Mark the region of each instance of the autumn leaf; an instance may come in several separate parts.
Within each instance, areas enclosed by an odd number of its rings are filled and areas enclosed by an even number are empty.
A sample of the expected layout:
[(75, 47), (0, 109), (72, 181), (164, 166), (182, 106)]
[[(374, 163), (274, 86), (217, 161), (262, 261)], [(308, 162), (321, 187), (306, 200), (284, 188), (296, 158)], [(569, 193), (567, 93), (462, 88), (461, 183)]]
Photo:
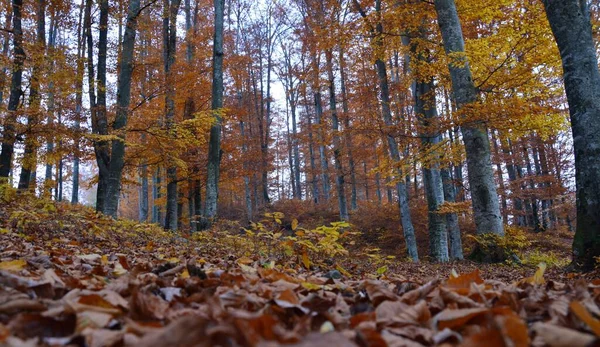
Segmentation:
[(23, 259), (18, 259), (16, 260), (0, 262), (0, 270), (4, 270), (8, 271), (17, 272), (23, 269), (27, 264), (27, 262)]
[(571, 311), (582, 321), (589, 326), (596, 336), (600, 336), (600, 321), (592, 316), (584, 306), (578, 301), (573, 301), (570, 305)]

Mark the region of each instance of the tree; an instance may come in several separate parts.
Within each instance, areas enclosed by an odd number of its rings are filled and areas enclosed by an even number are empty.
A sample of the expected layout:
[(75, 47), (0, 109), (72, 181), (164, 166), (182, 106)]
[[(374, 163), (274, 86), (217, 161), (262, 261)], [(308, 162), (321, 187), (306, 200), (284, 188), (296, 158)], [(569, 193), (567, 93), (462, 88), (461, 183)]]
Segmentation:
[(11, 171), (15, 140), (15, 130), (17, 119), (17, 112), (22, 94), (21, 88), (23, 71), (23, 65), (25, 58), (25, 53), (23, 47), (22, 14), (22, 8), (23, 4), (22, 0), (12, 0), (13, 14), (13, 57), (12, 74), (9, 99), (7, 107), (8, 114), (3, 124), (2, 142), (0, 156), (0, 179), (4, 178), (8, 178)]
[(113, 130), (117, 132), (118, 139), (112, 140), (110, 163), (108, 170), (108, 178), (106, 195), (106, 199), (104, 207), (105, 213), (115, 218), (117, 217), (118, 207), (120, 197), (122, 176), (125, 154), (126, 127), (128, 118), (131, 95), (131, 85), (137, 25), (137, 20), (140, 13), (140, 0), (130, 0), (129, 5), (125, 33), (123, 39), (120, 66), (118, 80), (117, 103), (117, 112), (113, 126)]
[[(177, 26), (177, 15), (181, 0), (164, 0), (163, 28), (163, 55), (166, 86), (165, 103), (165, 111), (166, 127), (168, 132), (174, 132), (175, 104), (175, 92), (172, 69), (175, 63), (176, 56)], [(167, 200), (165, 220), (165, 228), (173, 231), (177, 229), (177, 202), (178, 198), (177, 183), (177, 168), (172, 158), (169, 158), (169, 163), (167, 169)]]
[(598, 71), (596, 50), (591, 29), (589, 8), (586, 1), (572, 0), (543, 0), (546, 14), (559, 49), (562, 61), (564, 84), (568, 102), (575, 157), (576, 184), (577, 223), (573, 245), (573, 266), (587, 270), (593, 269), (600, 254), (600, 72)]
[[(499, 202), (494, 180), (491, 159), (490, 145), (485, 125), (479, 122), (471, 124), (463, 124), (461, 128), (467, 159), (468, 176), (473, 204), (474, 218), (478, 234), (489, 233), (500, 235), (504, 234)], [(468, 112), (470, 105), (478, 101), (478, 92), (474, 84), (469, 63), (465, 56), (464, 41), (462, 30), (454, 0), (435, 0), (435, 7), (446, 53), (451, 61), (448, 66), (450, 71), (454, 101), (459, 112)]]
[(217, 209), (219, 186), (219, 179), (221, 155), (221, 126), (223, 107), (223, 96), (224, 92), (223, 79), (223, 54), (224, 8), (225, 0), (214, 0), (214, 16), (215, 20), (214, 25), (213, 50), (212, 95), (211, 107), (215, 121), (210, 131), (207, 174), (205, 211), (202, 225), (202, 229), (208, 228), (217, 216)]

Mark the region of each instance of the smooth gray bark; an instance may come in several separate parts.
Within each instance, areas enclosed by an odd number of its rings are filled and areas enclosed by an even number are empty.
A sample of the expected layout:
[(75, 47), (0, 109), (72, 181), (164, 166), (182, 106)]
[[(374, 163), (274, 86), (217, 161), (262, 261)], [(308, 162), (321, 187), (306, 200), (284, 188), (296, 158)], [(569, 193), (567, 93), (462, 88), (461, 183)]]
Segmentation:
[(131, 96), (131, 82), (132, 78), (134, 54), (137, 26), (137, 21), (140, 11), (140, 0), (130, 0), (129, 5), (125, 31), (122, 44), (122, 49), (119, 73), (118, 78), (117, 101), (117, 108), (115, 120), (113, 124), (114, 133), (120, 138), (112, 141), (112, 147), (109, 168), (108, 186), (107, 188), (105, 206), (105, 214), (109, 215), (116, 219), (118, 211), (125, 154), (126, 127), (128, 119)]
[(83, 119), (83, 88), (84, 70), (85, 44), (83, 23), (85, 0), (81, 1), (77, 35), (77, 79), (75, 89), (76, 87), (76, 110), (75, 108), (76, 117), (74, 126), (75, 136), (76, 136), (75, 145), (76, 152), (74, 154), (73, 163), (71, 203), (74, 204), (79, 204), (80, 167), (80, 141), (81, 123)]
[(40, 115), (40, 99), (39, 95), (40, 85), (42, 53), (45, 53), (45, 16), (46, 4), (45, 0), (38, 0), (36, 3), (36, 48), (38, 56), (34, 59), (32, 72), (30, 80), (29, 97), (29, 110), (27, 118), (28, 130), (29, 133), (25, 135), (25, 146), (18, 186), (18, 190), (26, 190), (32, 188), (35, 190), (35, 186), (31, 186), (31, 180), (32, 172), (36, 170), (37, 166), (37, 140), (33, 131), (32, 131), (37, 119)]
[(11, 170), (14, 150), (15, 136), (15, 128), (17, 121), (17, 116), (16, 112), (19, 105), (22, 94), (21, 86), (22, 82), (23, 65), (25, 58), (25, 53), (23, 47), (23, 36), (21, 18), (22, 20), (22, 0), (12, 0), (13, 14), (13, 59), (11, 83), (9, 99), (7, 107), (7, 115), (3, 125), (2, 142), (0, 154), (0, 178), (8, 178)]
[[(501, 212), (492, 169), (490, 150), (490, 145), (485, 125), (478, 122), (470, 122), (461, 127), (467, 160), (468, 175), (477, 234), (490, 233), (504, 235)], [(478, 101), (478, 92), (473, 81), (469, 64), (465, 56), (464, 41), (462, 30), (454, 0), (435, 0), (435, 7), (446, 53), (454, 59), (449, 64), (454, 100), (459, 111), (463, 110), (466, 105)]]
[[(446, 226), (446, 219), (444, 214), (438, 212), (444, 202), (444, 197), (443, 184), (437, 154), (432, 154), (436, 157), (423, 167), (423, 181), (428, 207), (428, 226), (430, 246), (430, 256), (436, 261), (441, 262), (445, 262), (449, 261), (448, 243), (448, 236)], [(436, 128), (436, 120), (438, 116), (436, 108), (436, 104), (435, 91), (433, 87), (433, 81), (419, 81), (414, 84), (415, 113), (420, 122), (421, 128), (420, 133), (422, 145), (427, 149), (438, 144), (441, 140), (439, 132)]]
[(345, 178), (342, 161), (342, 146), (339, 128), (339, 122), (336, 102), (335, 79), (333, 61), (333, 51), (329, 49), (325, 51), (327, 69), (329, 96), (329, 105), (332, 122), (332, 128), (334, 163), (336, 174), (336, 187), (338, 198), (338, 204), (340, 220), (348, 222), (349, 218), (345, 190)]
[(344, 52), (341, 48), (339, 53), (340, 67), (340, 89), (342, 101), (344, 132), (344, 139), (346, 146), (350, 174), (351, 196), (350, 209), (355, 210), (358, 208), (357, 203), (357, 194), (356, 171), (353, 153), (353, 142), (350, 124), (350, 116), (347, 93), (346, 86), (346, 80), (347, 78), (345, 69), (346, 65), (344, 54)]
[(218, 189), (221, 155), (221, 122), (222, 118), (220, 112), (222, 112), (223, 104), (223, 44), (224, 10), (225, 0), (214, 0), (215, 18), (213, 45), (212, 99), (211, 109), (215, 118), (215, 123), (211, 126), (210, 133), (207, 172), (205, 211), (202, 221), (202, 229), (207, 229), (212, 223), (217, 216)]
[[(416, 239), (408, 202), (408, 193), (403, 179), (404, 175), (399, 167), (395, 171), (396, 187), (402, 227), (406, 244), (408, 256), (415, 262), (419, 261), (417, 249)], [(386, 65), (381, 56), (377, 58), (375, 64), (378, 78), (380, 93), (382, 115), (384, 122), (387, 127), (392, 127), (394, 124), (390, 107), (390, 97)], [(393, 135), (387, 132), (386, 137), (390, 159), (395, 163), (399, 163), (401, 158), (397, 142)], [(383, 26), (380, 17), (375, 28), (376, 37), (374, 38), (376, 47), (380, 50), (383, 50)], [(376, 3), (376, 10), (381, 17), (381, 4), (379, 0)]]
[(564, 82), (570, 113), (575, 158), (577, 214), (577, 223), (573, 245), (573, 260), (575, 265), (586, 270), (592, 270), (600, 253), (600, 75), (594, 42), (591, 29), (589, 9), (585, 0), (543, 0), (545, 11), (558, 46), (562, 60)]
[[(458, 215), (455, 213), (448, 213), (446, 216), (446, 223), (448, 232), (449, 250), (449, 255), (451, 260), (463, 260), (463, 253), (461, 233), (458, 221)], [(441, 168), (440, 173), (442, 178), (444, 193), (444, 197), (445, 201), (452, 203), (456, 202), (456, 188), (451, 176), (451, 172), (449, 168)]]
[[(164, 0), (163, 31), (163, 55), (166, 87), (165, 102), (165, 111), (166, 127), (171, 137), (176, 134), (172, 134), (175, 123), (175, 88), (171, 70), (176, 61), (177, 23), (177, 16), (181, 0)], [(178, 209), (177, 168), (173, 162), (173, 158), (169, 154), (167, 172), (167, 198), (165, 218), (165, 228), (172, 231), (177, 230), (178, 218)]]

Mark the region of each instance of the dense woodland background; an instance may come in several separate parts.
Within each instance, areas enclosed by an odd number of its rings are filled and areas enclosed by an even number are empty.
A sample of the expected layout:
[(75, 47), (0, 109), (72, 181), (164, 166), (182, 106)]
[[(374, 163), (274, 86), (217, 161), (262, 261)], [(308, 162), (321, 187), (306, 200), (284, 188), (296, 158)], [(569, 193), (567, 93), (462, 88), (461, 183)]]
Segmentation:
[[(2, 124), (1, 176), (9, 177), (13, 185), (59, 201), (93, 204), (100, 213), (162, 224), (166, 229), (192, 231), (208, 227), (216, 218), (238, 220), (243, 227), (270, 211), (280, 211), (293, 218), (311, 219), (315, 224), (344, 219), (374, 238), (391, 231), (396, 249), (406, 248), (408, 257), (417, 260), (424, 241), (432, 260), (463, 259), (461, 235), (504, 234), (506, 230), (574, 232), (577, 221), (574, 147), (560, 56), (543, 1), (519, 0), (445, 1), (377, 0), (142, 0), (0, 0), (0, 112)], [(577, 9), (586, 19), (594, 54), (597, 46), (599, 6), (582, 4)], [(598, 74), (596, 65), (583, 67)], [(589, 231), (599, 224), (586, 224)]]

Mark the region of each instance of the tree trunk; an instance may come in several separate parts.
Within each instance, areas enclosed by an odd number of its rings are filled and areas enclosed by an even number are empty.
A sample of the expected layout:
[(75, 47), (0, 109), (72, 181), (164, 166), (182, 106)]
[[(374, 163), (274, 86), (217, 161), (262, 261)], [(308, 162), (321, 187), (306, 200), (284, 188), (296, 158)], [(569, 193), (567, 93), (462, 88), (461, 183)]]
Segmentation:
[(12, 74), (10, 92), (7, 110), (7, 115), (3, 124), (2, 142), (0, 156), (0, 179), (8, 178), (12, 167), (12, 159), (14, 150), (15, 136), (15, 128), (17, 121), (17, 116), (16, 112), (19, 105), (22, 93), (21, 88), (22, 81), (23, 65), (25, 58), (25, 53), (23, 47), (23, 35), (21, 22), (22, 16), (22, 0), (12, 0), (13, 14), (13, 59)]
[[(95, 110), (92, 113), (92, 130), (94, 134), (104, 136), (108, 135), (108, 123), (106, 105), (106, 71), (107, 49), (108, 21), (108, 17), (109, 5), (108, 0), (100, 0), (99, 41), (98, 39), (97, 84), (96, 91), (97, 95), (94, 106)], [(94, 148), (96, 156), (96, 160), (99, 172), (98, 177), (96, 211), (105, 213), (105, 206), (107, 199), (107, 192), (109, 184), (109, 171), (110, 161), (109, 142), (101, 139), (94, 142)], [(91, 43), (91, 26), (88, 30), (88, 55), (90, 55), (94, 47)], [(92, 57), (88, 57), (88, 61), (91, 62)]]
[(600, 74), (597, 67), (597, 60), (594, 40), (592, 35), (587, 1), (567, 0), (543, 0), (547, 17), (561, 54), (564, 76), (564, 82), (569, 106), (575, 155), (577, 210), (577, 223), (573, 246), (573, 263), (586, 270), (593, 269), (596, 263), (596, 257), (600, 256), (600, 94)]
[[(448, 213), (446, 216), (446, 223), (448, 232), (449, 246), (449, 254), (451, 260), (463, 260), (463, 252), (460, 228), (458, 222), (458, 215), (455, 213)], [(442, 168), (441, 171), (442, 183), (443, 181), (444, 197), (445, 201), (452, 203), (456, 202), (456, 189), (450, 174), (452, 172), (447, 168)]]
[(491, 130), (491, 139), (493, 144), (494, 150), (494, 160), (496, 164), (496, 172), (498, 179), (499, 188), (499, 192), (501, 197), (501, 208), (503, 220), (503, 224), (508, 224), (508, 208), (506, 194), (506, 190), (504, 182), (503, 175), (502, 167), (500, 157), (498, 142), (495, 135), (495, 131)]
[(75, 143), (75, 150), (73, 162), (73, 171), (71, 201), (72, 204), (79, 204), (80, 168), (80, 144), (81, 122), (83, 118), (83, 89), (85, 48), (86, 44), (84, 37), (83, 19), (84, 15), (85, 0), (81, 1), (78, 26), (77, 39), (77, 79), (75, 88), (76, 88), (76, 116), (74, 128), (76, 138)]
[(122, 45), (122, 51), (118, 78), (117, 101), (117, 110), (113, 128), (119, 139), (112, 141), (112, 147), (109, 168), (108, 186), (107, 188), (105, 206), (105, 213), (115, 218), (117, 217), (125, 153), (126, 127), (128, 119), (130, 101), (131, 97), (131, 84), (133, 68), (134, 52), (138, 16), (140, 12), (140, 0), (130, 0), (129, 4), (126, 27)]
[(329, 87), (329, 104), (332, 122), (333, 142), (334, 164), (336, 172), (336, 187), (338, 198), (338, 203), (340, 220), (344, 221), (348, 221), (349, 217), (345, 192), (345, 177), (342, 163), (341, 142), (339, 130), (339, 121), (337, 111), (335, 88), (335, 80), (333, 66), (333, 53), (331, 49), (325, 51)]
[(36, 39), (36, 56), (34, 57), (32, 73), (30, 80), (29, 109), (27, 120), (29, 134), (26, 135), (24, 153), (18, 187), (19, 190), (26, 190), (32, 188), (35, 190), (35, 186), (31, 186), (31, 180), (32, 172), (36, 170), (37, 166), (37, 141), (32, 128), (40, 115), (40, 100), (39, 95), (41, 71), (42, 67), (41, 62), (45, 60), (42, 58), (45, 54), (45, 14), (46, 4), (45, 0), (38, 0), (36, 11), (37, 22)]
[[(163, 51), (165, 78), (166, 85), (165, 104), (165, 115), (167, 132), (172, 136), (173, 129), (175, 121), (175, 88), (171, 70), (175, 63), (176, 55), (176, 41), (177, 16), (181, 0), (164, 0), (163, 35)], [(173, 154), (170, 153), (167, 159), (168, 164), (167, 171), (167, 198), (165, 220), (165, 228), (172, 231), (177, 230), (178, 218), (178, 209), (177, 168), (174, 163)]]
[(350, 123), (350, 117), (346, 87), (346, 79), (344, 51), (340, 49), (339, 57), (340, 63), (340, 87), (341, 91), (344, 129), (344, 138), (346, 146), (350, 174), (351, 194), (351, 209), (354, 210), (358, 209), (357, 202), (357, 198), (356, 171), (353, 153), (353, 144)]
[[(461, 127), (467, 159), (468, 176), (473, 206), (475, 224), (478, 234), (489, 233), (504, 235), (501, 213), (491, 165), (490, 146), (484, 123), (465, 124)], [(473, 81), (469, 64), (464, 54), (464, 41), (461, 27), (454, 0), (435, 0), (435, 5), (439, 26), (443, 37), (445, 52), (457, 61), (452, 61), (449, 65), (455, 102), (459, 111), (466, 105), (477, 101), (478, 95)]]
[[(436, 157), (423, 167), (423, 181), (428, 207), (428, 226), (430, 245), (430, 256), (438, 262), (449, 262), (448, 245), (448, 236), (446, 226), (446, 217), (438, 211), (444, 202), (444, 197), (443, 184), (439, 166), (439, 159), (435, 153), (431, 153)], [(414, 95), (415, 103), (415, 113), (419, 120), (422, 129), (419, 134), (422, 138), (421, 142), (427, 153), (432, 146), (436, 146), (441, 141), (440, 136), (435, 124), (438, 117), (436, 107), (435, 91), (433, 87), (433, 80), (425, 82), (420, 80), (415, 83)]]
[(211, 108), (216, 121), (211, 127), (210, 132), (207, 172), (206, 197), (204, 218), (202, 224), (202, 229), (207, 229), (212, 223), (217, 216), (218, 188), (221, 154), (221, 114), (223, 106), (223, 38), (224, 16), (224, 0), (214, 0), (215, 16), (214, 38), (213, 51), (212, 94), (212, 101)]
[[(8, 63), (2, 67), (0, 74), (0, 107), (4, 102), (4, 89), (6, 85), (7, 76), (9, 69)], [(9, 53), (10, 41), (10, 34), (7, 30), (3, 34), (2, 55), (7, 57)], [(8, 29), (11, 25), (12, 19), (12, 15), (9, 10), (9, 4), (10, 3), (6, 2), (5, 22), (4, 27)]]

